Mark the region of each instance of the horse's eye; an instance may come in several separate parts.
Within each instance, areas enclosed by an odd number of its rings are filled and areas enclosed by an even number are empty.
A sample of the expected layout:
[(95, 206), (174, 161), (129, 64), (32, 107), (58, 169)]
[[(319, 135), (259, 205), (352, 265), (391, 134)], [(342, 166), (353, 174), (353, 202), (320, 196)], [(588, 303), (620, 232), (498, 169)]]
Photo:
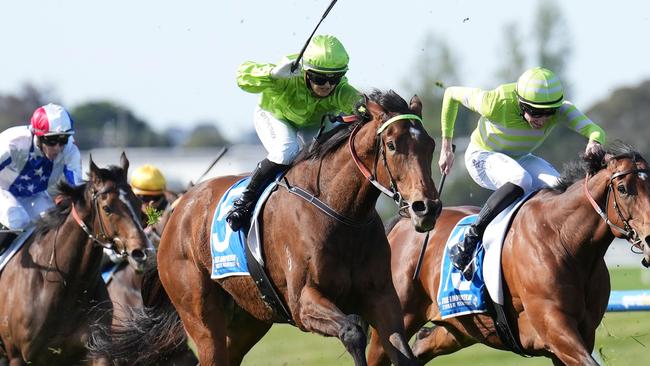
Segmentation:
[(395, 151), (395, 147), (394, 142), (390, 141), (388, 142), (387, 143), (387, 148), (391, 151)]
[(623, 184), (621, 184), (617, 186), (617, 191), (622, 194), (627, 194), (627, 190)]
[(112, 209), (107, 205), (104, 205), (102, 208), (106, 214), (110, 214), (112, 213)]

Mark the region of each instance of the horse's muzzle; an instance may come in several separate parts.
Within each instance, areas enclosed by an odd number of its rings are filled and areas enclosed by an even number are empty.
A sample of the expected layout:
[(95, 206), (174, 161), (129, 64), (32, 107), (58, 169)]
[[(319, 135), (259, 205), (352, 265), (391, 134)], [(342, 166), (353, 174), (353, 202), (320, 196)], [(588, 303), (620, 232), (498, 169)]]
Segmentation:
[(417, 231), (422, 232), (430, 231), (435, 225), (436, 220), (440, 215), (442, 208), (442, 202), (438, 199), (434, 200), (426, 199), (424, 200), (415, 201), (410, 204), (409, 209), (412, 221)]

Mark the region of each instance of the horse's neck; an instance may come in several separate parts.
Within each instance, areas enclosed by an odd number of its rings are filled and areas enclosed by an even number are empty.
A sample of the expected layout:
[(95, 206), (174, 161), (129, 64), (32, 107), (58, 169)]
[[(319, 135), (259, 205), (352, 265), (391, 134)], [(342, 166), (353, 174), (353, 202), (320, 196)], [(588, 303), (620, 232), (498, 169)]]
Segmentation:
[[(55, 240), (47, 239), (53, 245), (52, 254), (46, 254), (54, 258), (56, 265), (56, 269), (66, 276), (84, 280), (90, 280), (86, 275), (93, 271), (98, 271), (102, 253), (101, 248), (95, 248), (90, 241), (88, 236), (70, 213), (59, 229), (52, 230), (49, 235), (55, 235)], [(93, 223), (88, 221), (90, 214), (84, 214), (79, 212), (82, 220), (93, 230)], [(66, 280), (71, 280), (71, 278), (66, 278)]]
[[(558, 241), (571, 257), (584, 259), (578, 262), (588, 265), (603, 258), (614, 237), (610, 229), (591, 204), (584, 191), (584, 179), (581, 179), (570, 187), (564, 192), (544, 202), (546, 206), (544, 211), (547, 225), (554, 228), (559, 235)], [(589, 179), (588, 188), (594, 200), (606, 210), (604, 206), (606, 197), (607, 178), (601, 175)]]
[[(321, 161), (317, 160), (303, 161), (297, 169), (293, 169), (289, 177), (291, 181), (306, 188), (338, 212), (352, 219), (362, 220), (374, 214), (375, 205), (380, 193), (370, 183), (360, 171), (351, 156), (346, 143), (337, 150), (326, 155)], [(373, 169), (374, 157), (372, 149), (365, 149), (359, 146), (373, 146), (374, 140), (371, 132), (372, 128), (364, 128), (357, 136), (355, 140), (359, 157), (369, 169)]]

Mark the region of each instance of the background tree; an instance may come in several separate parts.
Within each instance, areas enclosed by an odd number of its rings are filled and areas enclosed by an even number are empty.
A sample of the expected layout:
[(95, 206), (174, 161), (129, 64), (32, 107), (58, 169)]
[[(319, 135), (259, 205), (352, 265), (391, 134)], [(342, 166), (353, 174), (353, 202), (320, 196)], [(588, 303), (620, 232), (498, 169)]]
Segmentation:
[(216, 123), (210, 122), (203, 122), (198, 125), (190, 132), (189, 136), (182, 146), (190, 148), (203, 147), (209, 147), (222, 146), (228, 144), (228, 142), (216, 127)]
[(5, 95), (0, 95), (0, 132), (10, 127), (29, 124), (34, 110), (42, 105), (52, 102), (61, 104), (50, 88), (37, 88), (34, 84), (25, 83), (16, 95), (9, 94)]
[(75, 122), (77, 132), (75, 138), (80, 149), (82, 150), (101, 147), (123, 147), (170, 146), (169, 140), (163, 135), (157, 133), (144, 121), (138, 118), (128, 109), (112, 102), (104, 101), (96, 101), (82, 104), (73, 108), (70, 112)]

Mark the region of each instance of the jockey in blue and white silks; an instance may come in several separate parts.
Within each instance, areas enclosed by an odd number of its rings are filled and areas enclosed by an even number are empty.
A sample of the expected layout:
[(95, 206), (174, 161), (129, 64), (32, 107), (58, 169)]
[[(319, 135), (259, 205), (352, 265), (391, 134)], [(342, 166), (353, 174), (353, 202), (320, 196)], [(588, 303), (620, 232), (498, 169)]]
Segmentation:
[(37, 109), (34, 113), (29, 126), (11, 127), (0, 134), (0, 223), (11, 230), (23, 229), (38, 218), (45, 211), (54, 205), (50, 195), (55, 189), (57, 183), (63, 178), (72, 186), (83, 184), (80, 153), (72, 137), (74, 133), (73, 122), (68, 113), (63, 107), (53, 104), (48, 104)]

